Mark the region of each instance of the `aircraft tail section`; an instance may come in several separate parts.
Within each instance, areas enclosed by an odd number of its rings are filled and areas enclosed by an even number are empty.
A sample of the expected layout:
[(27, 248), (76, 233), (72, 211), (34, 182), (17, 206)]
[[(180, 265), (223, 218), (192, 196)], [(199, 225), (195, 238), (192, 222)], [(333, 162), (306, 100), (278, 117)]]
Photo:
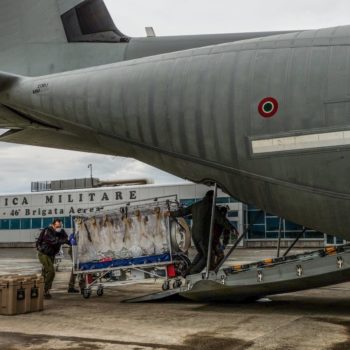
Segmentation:
[(283, 32), (244, 33), (180, 36), (172, 37), (140, 38), (131, 38), (123, 34), (116, 26), (107, 8), (104, 0), (0, 0), (0, 71), (5, 71), (30, 77), (46, 75), (140, 58), (206, 46), (285, 33)]
[(17, 45), (20, 43), (36, 44), (34, 43), (73, 42), (111, 42), (128, 41), (128, 37), (120, 32), (115, 25), (111, 16), (103, 0), (2, 0), (0, 6), (0, 47)]
[[(103, 0), (86, 0), (79, 3), (64, 13), (61, 16), (68, 42), (128, 42), (129, 38), (121, 32), (118, 29), (115, 25), (111, 16)], [(64, 0), (59, 0), (57, 1), (61, 2)]]
[(0, 71), (6, 71), (27, 76), (38, 76), (105, 64), (123, 60), (126, 47), (129, 38), (118, 30), (103, 0), (0, 0)]

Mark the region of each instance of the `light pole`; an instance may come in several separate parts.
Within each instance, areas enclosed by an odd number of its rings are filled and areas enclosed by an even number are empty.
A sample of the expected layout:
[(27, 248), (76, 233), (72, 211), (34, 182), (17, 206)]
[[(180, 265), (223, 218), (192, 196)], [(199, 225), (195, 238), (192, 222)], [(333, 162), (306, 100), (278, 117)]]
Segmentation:
[(88, 167), (90, 170), (90, 175), (91, 183), (91, 187), (93, 187), (93, 177), (92, 168), (93, 168), (92, 164), (89, 164)]

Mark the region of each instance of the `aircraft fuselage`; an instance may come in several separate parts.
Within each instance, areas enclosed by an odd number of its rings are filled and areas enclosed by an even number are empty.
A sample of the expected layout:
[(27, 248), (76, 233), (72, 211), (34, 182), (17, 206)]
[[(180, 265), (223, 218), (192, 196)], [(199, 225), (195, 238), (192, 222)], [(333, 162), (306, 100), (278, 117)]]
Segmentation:
[(151, 57), (110, 65), (36, 78), (25, 78), (0, 95), (0, 103), (28, 115), (38, 121), (44, 121), (66, 132), (79, 132), (80, 138), (85, 136), (105, 153), (133, 157), (179, 176), (198, 182), (213, 179), (236, 198), (308, 227), (350, 238), (348, 231), (350, 220), (347, 214), (350, 210), (348, 173), (349, 167), (349, 127), (348, 116), (350, 105), (349, 57), (350, 53), (350, 27), (341, 27), (333, 31), (314, 31), (220, 45)]

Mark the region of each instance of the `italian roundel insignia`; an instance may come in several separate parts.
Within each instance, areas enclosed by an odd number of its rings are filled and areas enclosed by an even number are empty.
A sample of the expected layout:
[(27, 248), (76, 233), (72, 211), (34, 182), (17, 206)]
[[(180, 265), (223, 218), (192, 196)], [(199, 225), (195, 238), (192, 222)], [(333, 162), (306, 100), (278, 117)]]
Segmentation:
[(271, 97), (266, 97), (268, 98), (264, 98), (259, 104), (258, 109), (260, 115), (265, 118), (269, 118), (274, 116), (278, 111), (279, 107), (278, 101), (275, 98)]

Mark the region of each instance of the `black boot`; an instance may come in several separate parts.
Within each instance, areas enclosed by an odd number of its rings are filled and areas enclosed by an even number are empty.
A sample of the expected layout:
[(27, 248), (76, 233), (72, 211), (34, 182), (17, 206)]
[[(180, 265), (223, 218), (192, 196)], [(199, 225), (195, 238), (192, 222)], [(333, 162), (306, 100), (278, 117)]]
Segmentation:
[(68, 289), (68, 293), (80, 293), (80, 291), (79, 290), (74, 288), (75, 287), (69, 287)]
[(52, 298), (52, 296), (49, 291), (50, 290), (45, 290), (44, 295), (44, 299), (47, 299), (48, 300)]

